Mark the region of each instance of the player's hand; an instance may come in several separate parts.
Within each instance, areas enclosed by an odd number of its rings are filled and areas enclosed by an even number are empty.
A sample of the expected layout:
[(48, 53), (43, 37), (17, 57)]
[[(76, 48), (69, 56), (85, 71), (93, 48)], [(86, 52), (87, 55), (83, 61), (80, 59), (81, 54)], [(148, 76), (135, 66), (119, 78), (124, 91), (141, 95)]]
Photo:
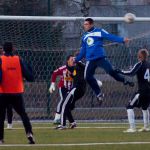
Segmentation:
[(128, 38), (124, 38), (124, 42), (127, 43), (131, 40)]
[(49, 87), (49, 92), (52, 93), (55, 91), (55, 84), (56, 83), (52, 82), (50, 88)]

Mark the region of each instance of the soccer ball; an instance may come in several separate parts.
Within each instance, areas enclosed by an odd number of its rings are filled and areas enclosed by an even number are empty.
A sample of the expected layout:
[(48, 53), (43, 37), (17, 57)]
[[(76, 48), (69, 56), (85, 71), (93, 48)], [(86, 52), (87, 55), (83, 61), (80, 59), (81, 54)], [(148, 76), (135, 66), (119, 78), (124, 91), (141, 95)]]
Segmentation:
[(136, 17), (135, 14), (131, 13), (126, 13), (124, 17), (124, 21), (127, 23), (133, 23), (134, 22)]

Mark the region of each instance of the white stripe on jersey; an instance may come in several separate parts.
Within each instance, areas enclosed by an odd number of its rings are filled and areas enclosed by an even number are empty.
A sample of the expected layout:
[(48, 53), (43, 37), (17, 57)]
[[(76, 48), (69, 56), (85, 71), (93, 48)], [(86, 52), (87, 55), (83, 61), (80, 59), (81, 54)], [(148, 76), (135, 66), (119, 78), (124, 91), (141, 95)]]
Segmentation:
[(86, 64), (84, 74), (84, 79), (86, 79), (86, 75), (88, 64), (89, 66), (90, 61), (87, 61)]
[[(126, 73), (130, 73), (134, 71), (133, 70), (139, 65), (143, 63), (141, 62), (137, 62), (139, 63), (136, 63), (132, 69), (128, 71), (121, 71), (126, 74)], [(138, 68), (137, 67), (137, 69), (138, 69)]]
[(84, 37), (84, 41), (87, 37), (91, 36), (96, 37), (101, 37), (102, 36), (100, 30), (99, 32), (95, 32), (89, 33)]
[(103, 29), (101, 30), (107, 34), (110, 34), (105, 30)]

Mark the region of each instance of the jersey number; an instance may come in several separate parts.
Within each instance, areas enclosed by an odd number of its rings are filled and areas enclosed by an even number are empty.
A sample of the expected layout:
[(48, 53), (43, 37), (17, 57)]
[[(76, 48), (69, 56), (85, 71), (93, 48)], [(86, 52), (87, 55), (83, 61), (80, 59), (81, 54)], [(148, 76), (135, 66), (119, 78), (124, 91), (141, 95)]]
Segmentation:
[(146, 69), (146, 71), (144, 75), (144, 79), (149, 81), (147, 82), (150, 82), (150, 73), (149, 69)]

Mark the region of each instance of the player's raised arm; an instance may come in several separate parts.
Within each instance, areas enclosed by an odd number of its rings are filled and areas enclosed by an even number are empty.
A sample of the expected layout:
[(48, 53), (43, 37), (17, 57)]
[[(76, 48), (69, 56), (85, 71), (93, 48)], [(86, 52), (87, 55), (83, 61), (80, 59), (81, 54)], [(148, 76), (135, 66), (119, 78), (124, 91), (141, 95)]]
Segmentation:
[(123, 43), (126, 42), (124, 43), (128, 42), (128, 38), (126, 38), (120, 37), (110, 33), (103, 29), (102, 28), (101, 33), (103, 38), (108, 40), (120, 43)]

